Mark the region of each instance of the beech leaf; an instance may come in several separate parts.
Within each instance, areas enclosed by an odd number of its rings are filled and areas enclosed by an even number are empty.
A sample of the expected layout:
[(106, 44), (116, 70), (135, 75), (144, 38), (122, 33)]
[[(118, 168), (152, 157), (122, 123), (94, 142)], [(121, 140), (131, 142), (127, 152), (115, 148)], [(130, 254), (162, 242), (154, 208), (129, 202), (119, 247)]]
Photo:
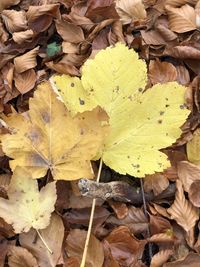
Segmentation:
[(54, 206), (56, 201), (56, 187), (55, 182), (48, 184), (39, 191), (38, 188), (37, 181), (30, 179), (30, 174), (24, 169), (18, 167), (15, 171), (12, 177), (11, 182), (8, 189), (8, 199), (0, 198), (0, 217), (13, 226), (15, 233), (28, 232), (32, 226), (34, 229), (43, 229), (47, 227), (49, 223), (51, 214), (54, 210)]
[[(184, 101), (185, 88), (174, 81), (166, 84), (157, 84), (145, 92), (145, 87), (147, 79), (146, 63), (142, 60), (138, 59), (138, 54), (132, 50), (130, 50), (124, 45), (119, 43), (114, 47), (110, 47), (99, 52), (93, 60), (87, 60), (82, 69), (82, 77), (80, 81), (78, 78), (65, 75), (51, 77), (51, 84), (54, 89), (70, 111), (74, 114), (85, 110), (89, 110), (98, 105), (106, 111), (109, 117), (110, 130), (108, 136), (105, 138), (103, 150), (99, 151), (98, 158), (102, 157), (105, 164), (121, 174), (128, 174), (138, 177), (143, 177), (147, 174), (151, 174), (155, 172), (159, 172), (170, 166), (167, 156), (159, 151), (160, 149), (168, 146), (175, 142), (181, 133), (180, 127), (184, 122), (189, 114)], [(174, 121), (174, 114), (176, 114), (176, 118)]]
[(199, 128), (194, 132), (192, 140), (187, 143), (187, 154), (189, 161), (197, 165), (199, 165), (200, 163), (200, 130)]

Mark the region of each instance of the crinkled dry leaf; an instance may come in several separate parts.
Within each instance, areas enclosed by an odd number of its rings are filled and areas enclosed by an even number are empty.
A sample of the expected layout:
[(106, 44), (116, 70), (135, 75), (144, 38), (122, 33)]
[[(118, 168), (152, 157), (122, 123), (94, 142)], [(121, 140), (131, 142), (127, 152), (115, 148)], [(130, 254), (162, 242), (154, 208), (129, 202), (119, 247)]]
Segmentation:
[(194, 206), (199, 207), (200, 207), (200, 193), (199, 195), (200, 187), (200, 180), (196, 180), (198, 181), (194, 181), (191, 185), (189, 189), (188, 195), (189, 197), (189, 199)]
[(105, 239), (108, 243), (111, 253), (114, 259), (118, 262), (120, 266), (126, 266), (124, 267), (132, 266), (136, 266), (137, 263), (139, 259), (141, 259), (146, 241), (144, 240), (139, 240), (134, 237), (131, 233), (128, 227), (124, 226), (118, 226), (120, 227), (114, 229)]
[(162, 250), (155, 254), (152, 258), (151, 262), (150, 267), (162, 267), (163, 265), (169, 258), (173, 253), (173, 251), (169, 249), (165, 249), (167, 250)]
[(132, 21), (141, 20), (145, 19), (147, 16), (147, 14), (142, 0), (116, 0), (115, 3), (116, 3), (116, 7), (117, 13), (118, 13), (123, 24), (128, 24), (132, 22)]
[(38, 265), (36, 259), (27, 249), (17, 246), (11, 246), (9, 247), (8, 256), (8, 263), (9, 267), (38, 267)]
[(199, 267), (200, 265), (200, 255), (196, 254), (198, 253), (189, 252), (185, 258), (184, 259), (176, 260), (178, 261), (169, 262), (164, 264), (163, 267)]
[[(8, 119), (8, 125), (13, 127), (14, 131), (10, 134), (2, 135), (2, 143), (3, 151), (11, 158), (10, 165), (13, 171), (18, 166), (22, 166), (30, 170), (32, 178), (36, 178), (43, 177), (49, 168), (50, 169), (54, 179), (72, 180), (84, 177), (93, 178), (93, 172), (91, 166), (90, 161), (96, 154), (102, 145), (107, 130), (107, 126), (102, 126), (102, 122), (107, 120), (105, 113), (101, 110), (97, 108), (91, 112), (86, 112), (78, 115), (74, 118), (72, 118), (66, 108), (56, 97), (56, 95), (51, 88), (49, 82), (40, 85), (34, 94), (34, 98), (30, 99), (29, 104), (30, 109), (26, 118), (19, 114), (14, 115)], [(19, 128), (18, 121), (21, 121)]]
[(17, 167), (12, 177), (11, 182), (9, 186), (8, 193), (8, 199), (0, 198), (0, 217), (4, 219), (8, 223), (12, 225), (16, 233), (27, 232), (29, 231), (31, 227), (38, 229), (42, 229), (48, 226), (50, 219), (51, 214), (54, 210), (54, 206), (56, 201), (56, 189), (55, 182), (47, 184), (39, 193), (37, 181), (30, 178), (30, 174), (25, 169)]
[(4, 197), (5, 198), (7, 197), (7, 193), (11, 178), (11, 175), (9, 174), (1, 174), (0, 177), (0, 197)]
[(195, 207), (185, 198), (183, 188), (181, 181), (177, 180), (176, 184), (177, 186), (177, 190), (175, 200), (171, 207), (167, 209), (167, 212), (171, 215), (171, 219), (174, 219), (179, 225), (183, 227), (183, 229), (187, 232), (193, 228), (195, 226), (196, 222), (199, 218), (199, 210)]
[(7, 29), (10, 33), (14, 33), (15, 32), (26, 30), (28, 26), (27, 24), (26, 15), (25, 11), (7, 10), (3, 10), (1, 14), (3, 20)]
[(183, 65), (178, 65), (180, 66), (176, 66), (177, 76), (177, 80), (180, 84), (184, 85), (188, 85), (190, 82), (190, 76), (189, 72), (185, 66)]
[(164, 233), (157, 234), (153, 235), (149, 238), (148, 237), (148, 242), (157, 243), (170, 243), (168, 242), (172, 243), (176, 240), (174, 240), (174, 235), (172, 230), (169, 230)]
[(195, 22), (196, 16), (194, 8), (187, 4), (180, 7), (181, 8), (176, 8), (169, 6), (166, 7), (169, 20), (169, 26), (171, 30), (180, 33), (182, 33), (194, 30), (196, 29), (196, 20)]
[(197, 3), (198, 0), (166, 0), (165, 3), (166, 6), (170, 5), (174, 7), (179, 7), (185, 4), (189, 4), (193, 6)]
[(22, 55), (14, 58), (14, 60), (15, 70), (19, 73), (21, 73), (27, 70), (34, 68), (37, 64), (36, 58), (38, 54), (39, 50), (39, 46)]
[(1, 0), (0, 3), (0, 11), (1, 11), (13, 5), (15, 5), (19, 3), (21, 1), (19, 0)]
[(13, 35), (13, 39), (17, 44), (21, 44), (25, 41), (33, 37), (34, 36), (34, 32), (31, 30), (25, 30), (27, 31), (14, 32)]
[(150, 219), (150, 231), (152, 235), (160, 233), (166, 233), (166, 231), (172, 230), (172, 227), (168, 220), (163, 217), (159, 216), (151, 215), (151, 214), (149, 215)]
[(145, 176), (144, 185), (145, 192), (149, 192), (153, 191), (154, 193), (154, 195), (158, 195), (164, 191), (168, 186), (169, 185), (169, 181), (163, 174), (157, 173), (156, 174), (148, 175)]
[(26, 93), (32, 89), (33, 89), (37, 80), (37, 77), (35, 72), (34, 69), (30, 69), (26, 71), (21, 73), (15, 72), (14, 79), (15, 85), (17, 89), (18, 89), (21, 94), (25, 94)]
[(175, 81), (177, 78), (177, 73), (176, 69), (171, 63), (158, 61), (159, 60), (151, 60), (149, 66), (149, 72), (148, 74), (152, 84), (161, 83), (161, 84), (166, 83), (171, 81)]
[(64, 20), (56, 20), (56, 28), (58, 32), (64, 41), (74, 43), (79, 43), (83, 41), (84, 41), (85, 37), (84, 38), (84, 33), (81, 27), (75, 25)]
[(181, 161), (179, 162), (178, 163), (178, 176), (181, 181), (182, 181), (184, 189), (187, 192), (189, 192), (189, 189), (192, 183), (196, 180), (200, 180), (200, 166), (197, 166), (187, 161)]
[[(79, 261), (80, 264), (82, 256), (82, 255), (86, 238), (87, 232), (83, 230), (77, 229), (72, 229), (67, 237), (66, 242), (66, 251), (68, 256), (71, 257), (76, 257)], [(86, 261), (86, 266), (89, 267), (102, 267), (104, 259), (104, 255), (102, 243), (92, 234), (91, 233), (88, 249)]]
[[(103, 150), (99, 151), (99, 155), (108, 166), (122, 174), (129, 174), (138, 177), (144, 177), (145, 174), (150, 174), (161, 171), (170, 165), (165, 155), (157, 150), (172, 144), (180, 136), (181, 132), (180, 127), (188, 116), (189, 112), (184, 103), (184, 98), (185, 88), (173, 82), (162, 85), (159, 84), (144, 92), (146, 81), (146, 66), (144, 61), (138, 59), (138, 54), (133, 51), (128, 49), (125, 45), (119, 43), (114, 47), (109, 47), (96, 55), (95, 59), (86, 61), (82, 69), (82, 76), (81, 80), (67, 76), (56, 76), (51, 79), (55, 82), (54, 88), (72, 113), (90, 109), (94, 106), (100, 105), (107, 112), (111, 129), (105, 141)], [(176, 112), (176, 121), (172, 115)], [(149, 108), (146, 108), (147, 104)]]
[(36, 239), (37, 234), (34, 229), (32, 229), (27, 233), (20, 234), (19, 239), (21, 246), (25, 248), (32, 253), (32, 254), (37, 260), (40, 267), (55, 267), (60, 259), (62, 247), (62, 244), (64, 236), (64, 226), (61, 217), (55, 214), (52, 214), (50, 223), (48, 227), (42, 230), (40, 230), (40, 233), (45, 241), (46, 242), (53, 253), (51, 255), (50, 253), (44, 245), (44, 244), (39, 237)]
[(104, 258), (105, 256), (103, 267), (120, 267), (118, 262), (113, 258), (110, 247), (109, 248), (109, 243), (105, 240), (103, 241), (104, 253)]
[(193, 137), (192, 140), (187, 143), (187, 154), (189, 161), (197, 165), (199, 165), (200, 163), (200, 128), (199, 128), (193, 133)]
[[(193, 59), (195, 60), (200, 59), (200, 53), (199, 49), (195, 48), (191, 46), (183, 45), (178, 45), (178, 46), (166, 48), (164, 52), (165, 55), (169, 55), (175, 58), (182, 59), (188, 59), (192, 60)], [(188, 62), (187, 63), (188, 65)]]
[(152, 30), (147, 31), (141, 30), (141, 35), (144, 41), (147, 45), (165, 45), (166, 43), (165, 39), (162, 36), (158, 31)]

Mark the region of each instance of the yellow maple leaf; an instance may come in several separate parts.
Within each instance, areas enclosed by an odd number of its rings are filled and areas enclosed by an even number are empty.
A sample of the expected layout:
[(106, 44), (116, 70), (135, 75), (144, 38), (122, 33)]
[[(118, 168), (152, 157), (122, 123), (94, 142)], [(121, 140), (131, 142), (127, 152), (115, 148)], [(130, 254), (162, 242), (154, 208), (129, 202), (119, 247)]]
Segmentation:
[(48, 169), (51, 170), (54, 179), (75, 180), (83, 177), (92, 178), (93, 174), (90, 162), (100, 148), (103, 142), (104, 136), (106, 132), (106, 127), (102, 126), (102, 121), (106, 120), (105, 112), (98, 108), (90, 112), (86, 112), (79, 114), (72, 119), (64, 104), (59, 101), (52, 89), (49, 82), (45, 82), (38, 87), (34, 94), (34, 96), (29, 102), (29, 106), (30, 110), (24, 116), (20, 114), (15, 114), (6, 120), (8, 126), (12, 129), (10, 134), (6, 134), (1, 136), (2, 147), (7, 156), (11, 157), (10, 164), (12, 171), (18, 166), (29, 168), (32, 178), (39, 178), (45, 175)]
[[(184, 98), (185, 88), (174, 81), (166, 84), (157, 84), (145, 92), (145, 87), (147, 79), (146, 63), (142, 60), (138, 59), (138, 54), (132, 50), (130, 50), (124, 45), (119, 43), (114, 47), (110, 47), (101, 51), (96, 55), (95, 59), (86, 61), (82, 69), (82, 76), (81, 80), (65, 75), (52, 77), (51, 82), (52, 86), (62, 100), (73, 114), (89, 109), (89, 110), (98, 105), (106, 111), (109, 117), (110, 131), (104, 142), (104, 147), (99, 156), (101, 156), (105, 164), (122, 174), (129, 174), (138, 177), (143, 177), (147, 174), (161, 171), (170, 165), (166, 155), (160, 152), (159, 150), (172, 144), (180, 136), (181, 132), (180, 126), (184, 123), (189, 113), (184, 102)], [(78, 103), (79, 98), (83, 101)], [(73, 83), (73, 87), (68, 86)]]
[(54, 210), (54, 206), (57, 198), (56, 191), (56, 187), (55, 182), (49, 183), (39, 191), (37, 181), (30, 178), (30, 173), (26, 169), (18, 167), (13, 174), (8, 190), (8, 199), (0, 198), (0, 217), (13, 226), (15, 233), (28, 232), (32, 226), (34, 229), (43, 229), (47, 227), (50, 221), (51, 214)]

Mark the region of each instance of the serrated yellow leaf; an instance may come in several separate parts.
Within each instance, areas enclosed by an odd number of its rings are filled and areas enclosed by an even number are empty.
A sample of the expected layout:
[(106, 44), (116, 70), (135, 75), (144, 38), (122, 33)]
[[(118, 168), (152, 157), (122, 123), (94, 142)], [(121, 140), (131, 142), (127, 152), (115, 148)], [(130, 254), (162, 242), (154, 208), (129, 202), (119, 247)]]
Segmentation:
[[(184, 103), (184, 98), (185, 88), (175, 82), (164, 84), (157, 84), (150, 89), (144, 92), (147, 79), (146, 68), (145, 62), (139, 59), (137, 53), (128, 49), (124, 44), (118, 44), (114, 47), (110, 47), (101, 51), (96, 55), (95, 59), (86, 61), (82, 69), (82, 78), (77, 84), (78, 89), (73, 91), (68, 90), (67, 101), (64, 96), (66, 88), (62, 83), (62, 79), (69, 82), (74, 79), (69, 76), (53, 77), (52, 80), (57, 83), (55, 85), (60, 92), (59, 97), (61, 97), (70, 110), (71, 104), (84, 95), (91, 100), (90, 105), (98, 105), (106, 111), (109, 117), (110, 131), (104, 143), (104, 148), (101, 155), (105, 164), (122, 174), (129, 174), (138, 177), (143, 177), (147, 174), (151, 174), (155, 172), (159, 172), (170, 165), (166, 155), (160, 152), (159, 150), (174, 143), (181, 133), (180, 127), (186, 119), (189, 113)], [(91, 107), (87, 105), (88, 102), (81, 108), (90, 109)], [(71, 91), (73, 101), (69, 104)], [(72, 112), (75, 112), (76, 107), (74, 104)], [(77, 111), (81, 111), (78, 105)]]
[(37, 181), (30, 178), (30, 173), (23, 168), (17, 167), (12, 177), (11, 182), (9, 186), (8, 193), (8, 200), (0, 197), (0, 217), (13, 226), (15, 233), (28, 232), (32, 226), (34, 229), (43, 229), (47, 227), (50, 221), (51, 214), (54, 210), (54, 206), (57, 198), (56, 191), (56, 186), (54, 182), (48, 184), (39, 191)]
[(73, 118), (71, 117), (64, 104), (59, 101), (52, 89), (49, 82), (45, 82), (38, 87), (29, 103), (30, 109), (26, 116), (15, 114), (8, 119), (7, 123), (12, 129), (11, 134), (6, 134), (1, 137), (3, 151), (11, 158), (10, 163), (11, 169), (14, 170), (18, 166), (27, 167), (31, 172), (32, 178), (39, 178), (45, 175), (47, 170), (51, 170), (54, 179), (60, 179), (69, 180), (78, 179), (83, 177), (92, 178), (93, 174), (90, 162), (100, 148), (103, 142), (106, 127), (102, 126), (102, 122), (106, 119), (103, 111), (97, 108), (90, 112), (85, 112)]
[(192, 140), (187, 143), (187, 152), (188, 160), (193, 163), (197, 165), (199, 165), (200, 163), (200, 130), (199, 128), (194, 132)]

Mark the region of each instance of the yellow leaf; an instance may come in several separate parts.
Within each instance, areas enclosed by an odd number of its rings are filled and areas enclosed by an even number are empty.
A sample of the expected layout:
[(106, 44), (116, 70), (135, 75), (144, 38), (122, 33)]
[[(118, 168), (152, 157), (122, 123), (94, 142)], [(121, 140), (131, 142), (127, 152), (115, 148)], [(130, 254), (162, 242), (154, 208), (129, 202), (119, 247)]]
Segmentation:
[(30, 178), (30, 173), (23, 168), (17, 167), (12, 177), (11, 182), (9, 186), (8, 193), (8, 200), (0, 197), (0, 217), (13, 226), (15, 233), (28, 232), (32, 226), (34, 229), (43, 229), (47, 227), (50, 221), (51, 214), (54, 210), (54, 206), (57, 198), (56, 191), (56, 186), (54, 182), (48, 184), (39, 191), (37, 181)]
[(200, 130), (199, 128), (194, 132), (192, 140), (187, 143), (187, 154), (189, 161), (197, 165), (199, 165), (200, 163)]
[(56, 98), (56, 94), (52, 90), (49, 81), (39, 86), (34, 94), (34, 98), (30, 99), (29, 105), (30, 109), (26, 116), (15, 114), (6, 120), (7, 124), (12, 129), (10, 134), (3, 135), (1, 138), (3, 151), (11, 158), (10, 163), (11, 169), (14, 170), (18, 165), (30, 169), (32, 178), (39, 178), (45, 175), (48, 169), (50, 169), (54, 179), (60, 179), (69, 180), (78, 179), (83, 177), (92, 178), (93, 174), (90, 162), (100, 148), (103, 142), (106, 127), (100, 125), (105, 118), (103, 111), (97, 108), (91, 112), (85, 112), (72, 118), (64, 105)]
[[(82, 98), (85, 93), (87, 97), (91, 99), (89, 105), (98, 105), (106, 111), (109, 117), (110, 131), (104, 142), (104, 147), (100, 155), (103, 159), (104, 163), (121, 174), (129, 174), (138, 177), (143, 177), (147, 174), (151, 174), (155, 172), (159, 172), (170, 165), (166, 155), (160, 152), (159, 150), (174, 143), (181, 133), (180, 126), (183, 124), (189, 113), (184, 103), (184, 98), (185, 88), (175, 82), (171, 82), (166, 84), (157, 84), (145, 92), (144, 91), (147, 79), (146, 68), (145, 62), (139, 59), (137, 53), (129, 49), (124, 45), (119, 43), (114, 47), (110, 47), (98, 53), (94, 60), (88, 60), (83, 67), (81, 80), (77, 89), (73, 91), (68, 90), (68, 99), (62, 98), (69, 109), (76, 99), (80, 98), (80, 90)], [(64, 75), (60, 77), (56, 76), (52, 78), (61, 98), (65, 93), (66, 88), (60, 81), (64, 80), (75, 81), (69, 76)], [(86, 109), (92, 107), (87, 104), (83, 106)], [(72, 103), (68, 104), (72, 93)], [(73, 105), (73, 113), (77, 106)], [(76, 111), (80, 111), (79, 105)]]

